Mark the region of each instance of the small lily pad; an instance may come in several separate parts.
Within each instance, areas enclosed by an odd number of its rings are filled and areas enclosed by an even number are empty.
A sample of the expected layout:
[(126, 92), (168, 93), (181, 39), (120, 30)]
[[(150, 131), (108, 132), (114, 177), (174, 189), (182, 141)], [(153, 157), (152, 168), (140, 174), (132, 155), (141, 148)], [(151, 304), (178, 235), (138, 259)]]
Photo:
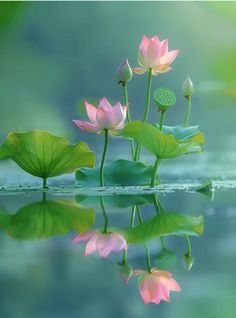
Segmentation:
[(193, 235), (198, 236), (203, 233), (204, 223), (202, 216), (195, 217), (187, 215), (175, 213), (162, 213), (149, 219), (138, 225), (134, 227), (123, 230), (123, 233), (127, 241), (127, 242), (136, 244), (143, 243), (156, 237), (171, 235), (176, 235), (180, 236), (187, 235)]
[[(135, 162), (127, 160), (119, 159), (105, 166), (104, 171), (104, 178), (106, 186), (127, 186), (142, 185), (146, 185), (150, 184), (150, 179), (152, 175), (153, 167), (152, 165), (147, 166), (140, 162)], [(89, 186), (99, 186), (99, 168), (90, 169), (83, 168), (76, 172), (77, 185), (80, 187)], [(157, 175), (156, 181), (157, 185), (160, 182)]]
[(153, 91), (153, 98), (157, 105), (159, 109), (166, 109), (172, 106), (176, 103), (176, 96), (174, 92), (168, 88), (161, 87)]
[(2, 214), (0, 216), (0, 227), (4, 229), (8, 235), (16, 239), (29, 240), (36, 240), (48, 238), (58, 235), (62, 235), (71, 231), (75, 231), (81, 233), (88, 231), (94, 223), (95, 219), (95, 213), (93, 208), (85, 208), (73, 201), (66, 200), (62, 201), (50, 201), (44, 200), (27, 205), (22, 208), (14, 215)]
[(57, 176), (67, 173), (71, 173), (82, 167), (93, 167), (95, 162), (94, 152), (91, 152), (87, 144), (83, 142), (73, 145), (69, 144), (68, 140), (64, 138), (55, 136), (48, 132), (44, 131), (32, 131), (24, 133), (11, 133), (8, 135), (6, 140), (0, 148), (0, 160), (9, 159), (13, 160), (25, 171), (37, 177), (46, 178)]
[(151, 124), (145, 123), (138, 121), (133, 121), (126, 125), (123, 131), (123, 135), (128, 138), (132, 138), (142, 145), (147, 150), (159, 159), (163, 159), (174, 158), (184, 154), (198, 152), (202, 152), (202, 147), (204, 143), (204, 137), (202, 133), (198, 133), (191, 138), (187, 140), (183, 141), (177, 140), (174, 135), (170, 134), (166, 134), (159, 130), (160, 129), (155, 127)]

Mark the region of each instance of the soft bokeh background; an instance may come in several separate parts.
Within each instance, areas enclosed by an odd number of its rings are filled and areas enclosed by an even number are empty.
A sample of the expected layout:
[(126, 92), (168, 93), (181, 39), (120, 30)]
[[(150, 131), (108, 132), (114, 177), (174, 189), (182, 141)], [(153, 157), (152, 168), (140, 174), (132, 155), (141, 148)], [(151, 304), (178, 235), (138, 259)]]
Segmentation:
[[(115, 70), (124, 57), (128, 57), (132, 66), (136, 66), (138, 48), (142, 34), (149, 36), (157, 34), (162, 39), (168, 37), (171, 49), (179, 48), (181, 52), (173, 64), (173, 71), (154, 78), (152, 87), (167, 86), (174, 90), (178, 98), (176, 106), (168, 112), (166, 119), (170, 125), (182, 123), (185, 109), (185, 102), (180, 90), (181, 85), (187, 75), (191, 76), (196, 88), (196, 93), (193, 98), (192, 124), (199, 123), (206, 135), (207, 143), (206, 150), (216, 150), (223, 147), (235, 146), (236, 113), (235, 108), (236, 90), (235, 63), (236, 45), (236, 3), (230, 2), (166, 2), (87, 2), (0, 2), (0, 79), (1, 141), (11, 131), (19, 131), (33, 129), (46, 129), (58, 134), (65, 135), (72, 140), (83, 139), (90, 140), (95, 149), (99, 147), (100, 137), (83, 133), (71, 124), (71, 119), (81, 116), (79, 104), (84, 97), (99, 98), (105, 95), (113, 100), (121, 100), (121, 89), (115, 82)], [(146, 75), (136, 75), (129, 84), (130, 108), (134, 119), (141, 118), (144, 108), (146, 85)], [(159, 115), (152, 104), (150, 118), (154, 121), (159, 121)], [(123, 146), (123, 142), (116, 143), (116, 150)]]
[[(100, 136), (85, 134), (72, 125), (71, 120), (83, 115), (80, 105), (84, 97), (99, 98), (104, 95), (114, 100), (121, 99), (121, 88), (116, 84), (115, 73), (118, 64), (127, 56), (132, 66), (137, 66), (137, 52), (142, 35), (151, 36), (157, 34), (161, 39), (169, 37), (170, 49), (178, 48), (182, 51), (173, 64), (173, 71), (153, 78), (153, 87), (166, 86), (174, 90), (178, 98), (176, 106), (168, 112), (166, 119), (169, 124), (180, 124), (184, 118), (185, 104), (180, 88), (186, 76), (190, 75), (195, 85), (196, 91), (192, 101), (191, 124), (199, 124), (206, 137), (206, 153), (201, 156), (204, 165), (198, 165), (198, 156), (187, 165), (184, 157), (168, 171), (173, 179), (182, 177), (185, 182), (187, 177), (224, 175), (228, 178), (236, 175), (235, 165), (236, 97), (236, 2), (166, 2), (0, 2), (0, 110), (1, 118), (0, 141), (3, 141), (9, 131), (23, 131), (33, 129), (45, 129), (60, 135), (64, 135), (74, 142), (80, 139), (87, 140), (94, 150), (100, 150), (102, 141)], [(186, 273), (180, 262), (185, 246), (182, 241), (171, 239), (170, 244), (178, 254), (179, 262), (174, 271), (183, 289), (183, 293), (173, 295), (170, 304), (144, 306), (138, 295), (137, 283), (135, 279), (128, 287), (123, 285), (116, 272), (114, 257), (103, 263), (95, 257), (83, 259), (81, 248), (74, 248), (70, 242), (72, 235), (39, 242), (16, 241), (1, 232), (0, 239), (1, 254), (0, 269), (0, 316), (12, 318), (31, 317), (37, 318), (100, 317), (107, 318), (113, 316), (135, 318), (148, 317), (175, 318), (199, 317), (214, 318), (235, 318), (235, 214), (235, 190), (217, 191), (214, 203), (199, 194), (178, 192), (161, 197), (169, 210), (197, 215), (202, 213), (207, 218), (203, 237), (193, 240), (195, 265), (191, 273)], [(141, 118), (145, 102), (146, 76), (135, 76), (129, 84), (130, 107), (133, 118)], [(0, 209), (14, 214), (25, 204), (41, 199), (36, 194), (14, 195), (7, 196), (2, 193), (0, 199)], [(1, 163), (1, 183), (13, 177), (21, 182), (29, 180), (26, 174), (12, 165), (7, 171)], [(112, 155), (119, 154), (126, 156), (127, 142), (117, 138), (113, 144)], [(112, 211), (114, 224), (128, 221), (129, 216), (119, 211)], [(141, 248), (132, 252), (130, 257), (135, 266), (142, 266)], [(150, 118), (154, 121), (159, 121), (159, 114), (152, 103)], [(97, 221), (102, 220), (98, 212)], [(213, 166), (218, 159), (219, 165)]]

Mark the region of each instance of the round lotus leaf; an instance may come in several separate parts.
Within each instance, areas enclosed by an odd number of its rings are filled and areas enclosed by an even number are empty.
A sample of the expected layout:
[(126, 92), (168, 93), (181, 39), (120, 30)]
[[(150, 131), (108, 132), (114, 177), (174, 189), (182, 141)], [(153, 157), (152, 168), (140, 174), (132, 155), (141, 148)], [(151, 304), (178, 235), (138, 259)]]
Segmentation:
[(153, 98), (157, 105), (159, 109), (166, 109), (172, 106), (176, 103), (176, 96), (174, 92), (168, 88), (164, 88), (162, 87), (157, 89), (155, 89), (153, 94)]

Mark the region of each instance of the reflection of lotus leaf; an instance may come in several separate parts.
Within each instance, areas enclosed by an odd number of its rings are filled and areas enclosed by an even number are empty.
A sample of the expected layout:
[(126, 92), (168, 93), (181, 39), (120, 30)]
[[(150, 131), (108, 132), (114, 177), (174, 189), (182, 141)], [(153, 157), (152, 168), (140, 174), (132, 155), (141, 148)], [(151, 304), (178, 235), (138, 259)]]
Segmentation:
[(194, 217), (182, 214), (174, 213), (162, 213), (152, 218), (148, 219), (141, 224), (123, 231), (124, 235), (128, 243), (142, 243), (151, 239), (162, 236), (171, 235), (198, 235), (202, 234), (204, 225), (203, 216)]
[[(33, 203), (22, 208), (14, 215), (0, 214), (0, 226), (5, 229), (8, 235), (17, 239), (32, 240), (42, 239), (64, 234), (65, 234), (73, 230), (80, 233), (88, 231), (94, 223), (95, 217), (95, 213), (93, 209), (83, 207), (73, 201), (42, 201)], [(7, 223), (2, 221), (6, 220), (6, 215), (8, 220)]]
[(126, 125), (123, 133), (125, 137), (134, 139), (150, 152), (158, 158), (163, 159), (174, 158), (184, 154), (202, 151), (202, 146), (204, 143), (204, 137), (202, 133), (198, 133), (188, 140), (182, 141), (177, 140), (172, 134), (165, 134), (157, 128), (150, 124), (137, 121), (133, 121)]
[[(130, 207), (135, 206), (141, 206), (149, 204), (152, 204), (153, 200), (153, 199), (152, 195), (133, 195), (126, 194), (122, 195), (107, 195), (103, 196), (103, 200), (106, 206), (108, 206), (122, 208)], [(89, 196), (77, 195), (76, 197), (76, 201), (85, 205), (98, 207), (100, 200), (100, 196)]]
[(57, 176), (66, 173), (71, 173), (82, 167), (94, 167), (94, 153), (90, 151), (88, 145), (83, 142), (73, 145), (72, 145), (64, 138), (55, 136), (45, 131), (32, 131), (25, 133), (13, 133), (9, 134), (6, 140), (0, 149), (0, 160), (5, 159), (12, 159), (23, 169), (27, 172), (38, 177), (45, 178)]
[[(140, 162), (135, 162), (127, 160), (123, 160), (119, 159), (105, 166), (104, 171), (105, 186), (120, 186), (143, 185), (149, 185), (153, 169), (153, 166), (147, 166)], [(76, 172), (77, 184), (79, 186), (99, 186), (99, 168), (91, 169), (84, 169), (84, 168)], [(158, 182), (158, 176), (157, 178), (157, 184)]]

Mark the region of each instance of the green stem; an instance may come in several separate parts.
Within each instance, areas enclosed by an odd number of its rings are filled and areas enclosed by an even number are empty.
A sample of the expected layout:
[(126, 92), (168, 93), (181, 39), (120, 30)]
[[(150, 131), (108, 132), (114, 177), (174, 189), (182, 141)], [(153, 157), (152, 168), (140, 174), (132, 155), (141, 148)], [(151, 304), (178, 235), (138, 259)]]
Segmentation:
[(43, 189), (46, 189), (47, 187), (47, 178), (44, 177), (43, 180)]
[(100, 198), (100, 204), (102, 212), (104, 219), (104, 226), (103, 233), (107, 233), (108, 221), (107, 212), (106, 214), (104, 203), (102, 195)]
[[(124, 104), (128, 106), (127, 109), (127, 122), (129, 123), (131, 120), (130, 112), (129, 109), (128, 100), (127, 83), (125, 82), (123, 82), (122, 85), (123, 94)], [(135, 155), (135, 151), (134, 142), (135, 141), (131, 140), (131, 149), (132, 159), (134, 160)]]
[(104, 143), (104, 147), (101, 161), (100, 170), (100, 186), (103, 187), (104, 185), (104, 164), (107, 150), (108, 142), (108, 129), (104, 129), (105, 138)]
[(132, 209), (130, 223), (131, 229), (134, 225), (136, 211), (136, 206), (133, 206)]
[(188, 255), (191, 255), (191, 245), (190, 240), (188, 235), (186, 235), (186, 238), (188, 250)]
[(164, 120), (166, 111), (164, 110), (166, 109), (162, 109), (161, 112), (160, 121), (159, 126), (159, 128), (162, 132), (163, 124)]
[(155, 183), (157, 171), (160, 163), (160, 159), (158, 158), (157, 157), (154, 165), (153, 170), (153, 171), (151, 179), (151, 183), (150, 185), (152, 188), (155, 187)]
[(144, 222), (143, 221), (141, 210), (139, 206), (137, 206), (137, 210), (139, 222), (140, 224)]
[[(148, 72), (147, 92), (146, 99), (145, 114), (144, 112), (143, 122), (145, 123), (147, 121), (149, 113), (150, 103), (151, 87), (152, 69), (150, 68)], [(134, 161), (138, 161), (140, 156), (141, 146), (139, 143), (136, 147)]]
[(164, 237), (160, 236), (161, 245), (163, 250), (165, 249), (165, 242)]
[(185, 121), (184, 123), (185, 125), (189, 125), (190, 116), (191, 108), (191, 98), (190, 96), (186, 96), (187, 104), (187, 109), (185, 117)]
[(125, 251), (123, 251), (122, 256), (122, 265), (125, 265), (126, 263), (127, 252)]
[(149, 273), (151, 273), (151, 263), (149, 250), (146, 244), (144, 244), (145, 250), (145, 255), (147, 267)]

